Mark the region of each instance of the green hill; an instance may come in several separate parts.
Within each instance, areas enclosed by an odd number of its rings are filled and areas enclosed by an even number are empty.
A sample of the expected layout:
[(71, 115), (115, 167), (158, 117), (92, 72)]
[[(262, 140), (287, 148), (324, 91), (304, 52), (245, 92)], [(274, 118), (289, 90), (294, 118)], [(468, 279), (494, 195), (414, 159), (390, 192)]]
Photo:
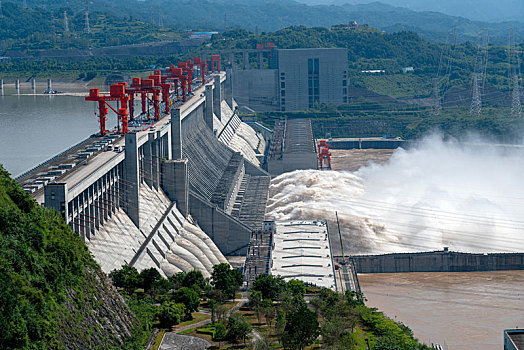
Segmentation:
[(87, 248), (78, 236), (69, 229), (57, 212), (39, 206), (10, 178), (8, 173), (0, 167), (0, 314), (0, 343), (4, 349), (13, 349), (24, 348), (28, 349), (95, 348), (114, 348), (123, 346), (126, 340), (131, 336), (137, 322), (131, 311), (92, 258)]
[[(275, 31), (292, 25), (321, 26), (326, 27), (355, 20), (360, 23), (365, 23), (389, 32), (395, 31), (399, 28), (412, 30), (422, 35), (425, 39), (445, 41), (452, 28), (456, 28), (459, 40), (477, 42), (478, 35), (484, 29), (488, 30), (493, 43), (501, 44), (506, 43), (509, 27), (516, 28), (522, 38), (524, 34), (524, 24), (520, 22), (487, 23), (431, 11), (417, 12), (406, 8), (396, 7), (378, 2), (362, 4), (324, 5), (311, 6), (290, 0), (202, 0), (198, 1), (182, 0), (178, 1), (162, 0), (139, 1), (135, 0), (90, 0), (92, 11), (100, 11), (120, 17), (132, 16), (146, 22), (157, 24), (163, 22), (165, 26), (203, 30), (220, 30), (239, 28), (255, 31)], [(86, 2), (82, 0), (70, 0), (67, 4), (76, 11), (83, 11)], [(64, 6), (62, 2), (46, 2), (45, 7), (57, 10)], [(27, 0), (28, 6), (43, 7), (42, 0)], [(20, 5), (24, 0), (16, 0)], [(475, 6), (470, 6), (472, 11)]]
[[(72, 10), (63, 8), (50, 11), (39, 8), (30, 8), (24, 9), (12, 2), (3, 2), (2, 7), (3, 16), (0, 17), (0, 51), (11, 50), (29, 51), (43, 49), (79, 49), (140, 43), (181, 39), (182, 35), (179, 31), (171, 28), (163, 28), (128, 17), (119, 17), (105, 13), (94, 11), (89, 15), (90, 33), (85, 32), (85, 15), (83, 11), (73, 12)], [(67, 13), (68, 26), (69, 32), (65, 29), (64, 12)]]

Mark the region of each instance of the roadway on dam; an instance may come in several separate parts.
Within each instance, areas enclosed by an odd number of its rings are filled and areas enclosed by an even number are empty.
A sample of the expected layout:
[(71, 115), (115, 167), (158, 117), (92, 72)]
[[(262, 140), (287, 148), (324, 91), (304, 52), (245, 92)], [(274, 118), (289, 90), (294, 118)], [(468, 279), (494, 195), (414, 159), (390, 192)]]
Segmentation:
[[(66, 182), (70, 191), (75, 192), (75, 187), (82, 183), (84, 180), (105, 172), (123, 160), (125, 156), (122, 149), (125, 145), (124, 138), (120, 136), (112, 142), (113, 149), (120, 148), (120, 152), (100, 150), (87, 159), (87, 164), (84, 165), (84, 159), (80, 159), (74, 158), (75, 155), (97, 142), (108, 138), (105, 137), (93, 137), (86, 140), (78, 147), (72, 149), (41, 167), (37, 167), (35, 171), (29, 173), (18, 179), (19, 183), (23, 184), (31, 179), (36, 179), (39, 173), (43, 173), (68, 161), (72, 162), (76, 162), (76, 166), (68, 171), (64, 174), (54, 179), (57, 182)], [(205, 98), (201, 96), (205, 89), (203, 85), (193, 90), (193, 95), (184, 103), (179, 106), (182, 117), (191, 110)], [(160, 120), (153, 124), (157, 132), (160, 131), (170, 124), (170, 119), (169, 115), (163, 115)], [(43, 187), (33, 193), (32, 196), (41, 205), (44, 201), (44, 194)], [(137, 138), (139, 142), (146, 138), (150, 130), (138, 132)]]

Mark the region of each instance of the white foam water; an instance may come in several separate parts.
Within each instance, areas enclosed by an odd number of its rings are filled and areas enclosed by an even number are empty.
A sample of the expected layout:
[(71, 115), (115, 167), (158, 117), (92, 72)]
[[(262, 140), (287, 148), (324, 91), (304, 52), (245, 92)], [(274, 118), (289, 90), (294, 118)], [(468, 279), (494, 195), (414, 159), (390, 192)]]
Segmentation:
[(418, 146), (408, 150), (398, 149), (387, 163), (382, 165), (372, 164), (356, 172), (307, 170), (288, 173), (272, 179), (267, 214), (278, 220), (301, 219), (325, 219), (329, 221), (331, 232), (337, 234), (335, 212), (338, 212), (344, 244), (345, 253), (377, 253), (440, 250), (445, 246), (457, 251), (474, 252), (524, 252), (524, 185), (522, 181), (524, 172), (524, 152), (518, 146), (510, 150), (498, 146), (471, 141), (467, 144), (443, 140), (437, 135), (426, 139)]

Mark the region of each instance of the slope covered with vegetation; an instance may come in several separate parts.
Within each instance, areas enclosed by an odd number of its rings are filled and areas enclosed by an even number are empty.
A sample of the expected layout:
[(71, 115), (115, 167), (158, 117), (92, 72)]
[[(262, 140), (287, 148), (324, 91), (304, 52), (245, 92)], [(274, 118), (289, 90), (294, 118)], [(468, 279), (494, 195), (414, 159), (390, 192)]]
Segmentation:
[[(412, 30), (422, 35), (427, 39), (444, 41), (452, 28), (456, 28), (459, 41), (476, 41), (480, 32), (484, 29), (488, 29), (493, 40), (499, 44), (507, 42), (507, 31), (510, 26), (517, 29), (520, 34), (524, 33), (524, 26), (522, 22), (491, 23), (481, 22), (436, 12), (419, 12), (378, 2), (363, 4), (349, 4), (348, 0), (335, 5), (329, 5), (324, 2), (320, 5), (312, 6), (290, 0), (207, 0), (197, 1), (183, 0), (179, 1), (165, 0), (140, 1), (134, 0), (92, 0), (90, 8), (122, 17), (132, 16), (151, 23), (163, 22), (165, 26), (198, 30), (215, 30), (222, 31), (226, 29), (239, 28), (262, 31), (273, 31), (295, 25), (318, 26), (329, 26), (354, 20), (360, 23), (365, 23), (389, 32), (395, 31), (401, 28)], [(50, 8), (56, 10), (63, 6), (63, 2), (48, 2), (44, 3), (40, 0), (26, 0), (29, 6)], [(72, 0), (66, 5), (78, 11), (83, 11), (86, 4), (84, 0)], [(11, 0), (22, 4), (23, 0)]]
[[(30, 51), (44, 49), (83, 49), (97, 47), (133, 44), (165, 40), (179, 40), (183, 35), (177, 30), (170, 28), (163, 28), (128, 17), (120, 17), (97, 11), (92, 11), (89, 16), (90, 33), (85, 32), (85, 11), (73, 11), (68, 8), (60, 8), (53, 11), (49, 11), (39, 8), (29, 8), (25, 9), (12, 2), (2, 2), (2, 16), (0, 16), (0, 52), (7, 50)], [(64, 11), (67, 17), (68, 28), (66, 29)]]
[(56, 211), (43, 208), (37, 204), (10, 178), (8, 173), (0, 167), (0, 315), (0, 343), (5, 349), (28, 348), (34, 349), (87, 348), (114, 348), (129, 344), (136, 325), (135, 318), (120, 296), (92, 258), (87, 248), (78, 236), (69, 229)]

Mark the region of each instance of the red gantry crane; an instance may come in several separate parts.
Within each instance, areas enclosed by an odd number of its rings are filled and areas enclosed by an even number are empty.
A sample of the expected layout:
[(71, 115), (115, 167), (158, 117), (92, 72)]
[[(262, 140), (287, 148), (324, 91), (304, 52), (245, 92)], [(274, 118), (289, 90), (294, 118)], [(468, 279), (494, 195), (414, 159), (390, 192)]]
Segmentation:
[[(116, 113), (118, 117), (118, 122), (117, 124), (119, 132), (125, 135), (128, 131), (128, 126), (127, 103), (129, 97), (126, 92), (127, 83), (122, 83), (118, 84), (114, 84), (110, 86), (110, 91), (109, 95), (101, 95), (98, 88), (90, 89), (89, 96), (85, 97), (85, 101), (93, 101), (98, 102), (99, 108), (99, 113), (100, 135), (102, 136), (107, 133), (106, 126), (108, 107)], [(108, 103), (110, 101), (119, 101), (120, 103), (118, 110), (114, 108)]]
[[(197, 71), (203, 85), (207, 82), (205, 78), (208, 71), (208, 63), (196, 56), (193, 60), (189, 59), (185, 62), (179, 62), (177, 66), (171, 65), (166, 71), (166, 75), (163, 76), (161, 70), (156, 70), (148, 79), (134, 78), (130, 87), (125, 83), (114, 84), (110, 86), (110, 95), (99, 94), (99, 89), (90, 89), (89, 96), (85, 97), (85, 101), (94, 101), (99, 103), (99, 110), (100, 134), (104, 136), (107, 132), (105, 125), (107, 120), (108, 107), (118, 115), (118, 130), (124, 134), (128, 132), (128, 118), (127, 103), (129, 100), (129, 119), (134, 120), (135, 116), (134, 109), (135, 95), (140, 94), (141, 100), (142, 113), (147, 113), (147, 100), (152, 102), (154, 109), (154, 120), (159, 120), (160, 116), (160, 93), (165, 106), (165, 113), (168, 114), (171, 106), (170, 101), (170, 95), (171, 89), (173, 86), (177, 102), (179, 98), (179, 88), (180, 86), (182, 97), (182, 101), (186, 101), (188, 94), (192, 94), (192, 86), (193, 76), (197, 77)], [(212, 71), (220, 71), (220, 55), (213, 55), (211, 58), (211, 67)], [(109, 105), (108, 101), (119, 101), (120, 103), (118, 110)]]
[(199, 57), (195, 57), (193, 60), (193, 67), (197, 67), (199, 68), (199, 72), (202, 83), (202, 85), (205, 85), (206, 82), (205, 77), (207, 73), (208, 64)]
[(165, 105), (165, 109), (164, 110), (166, 114), (169, 114), (170, 110), (170, 90), (172, 86), (172, 85), (167, 83), (165, 77), (162, 76), (162, 72), (160, 70), (156, 70), (155, 72), (154, 70), (154, 75), (149, 77), (149, 78), (154, 80), (155, 86), (159, 86), (161, 90), (162, 96), (162, 101), (163, 101)]
[(216, 72), (220, 72), (220, 55), (216, 54), (218, 55), (212, 55), (211, 58), (211, 72), (215, 72), (216, 69)]
[(146, 107), (147, 95), (148, 91), (143, 89), (142, 88), (142, 78), (133, 78), (132, 83), (130, 87), (126, 89), (127, 94), (128, 94), (130, 99), (129, 106), (129, 117), (131, 121), (134, 120), (134, 102), (135, 94), (140, 94), (141, 98), (142, 113), (146, 113)]

